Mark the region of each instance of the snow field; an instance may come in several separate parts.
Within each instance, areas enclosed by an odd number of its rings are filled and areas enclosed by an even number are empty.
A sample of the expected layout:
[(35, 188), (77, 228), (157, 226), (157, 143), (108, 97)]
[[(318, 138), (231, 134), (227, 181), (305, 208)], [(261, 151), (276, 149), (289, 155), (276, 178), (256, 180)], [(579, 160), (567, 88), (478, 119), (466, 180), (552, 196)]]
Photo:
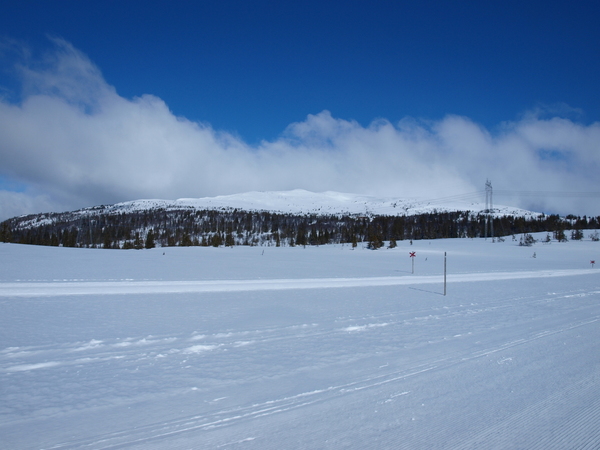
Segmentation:
[[(600, 273), (588, 263), (600, 253), (600, 244), (590, 241), (542, 244), (523, 249), (509, 238), (503, 243), (480, 240), (458, 240), (401, 242), (398, 248), (374, 251), (338, 246), (311, 248), (170, 248), (145, 251), (113, 251), (0, 245), (0, 440), (9, 448), (250, 448), (597, 448), (600, 444), (598, 417), (600, 409)], [(448, 253), (448, 296), (442, 296), (443, 251)], [(415, 275), (411, 275), (408, 251), (416, 251)], [(192, 290), (181, 292), (172, 287), (193, 286)]]

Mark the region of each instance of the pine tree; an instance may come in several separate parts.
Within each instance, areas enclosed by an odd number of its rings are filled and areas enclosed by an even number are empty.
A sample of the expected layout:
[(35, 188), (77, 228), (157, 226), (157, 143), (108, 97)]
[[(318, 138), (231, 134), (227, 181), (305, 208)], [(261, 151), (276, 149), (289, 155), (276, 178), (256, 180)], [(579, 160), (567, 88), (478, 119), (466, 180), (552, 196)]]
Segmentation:
[(184, 232), (180, 244), (180, 246), (186, 246), (186, 247), (194, 245), (191, 239), (189, 234), (186, 232)]
[(0, 228), (0, 242), (5, 242), (9, 243), (12, 242), (12, 232), (10, 226), (9, 226), (7, 221), (5, 221)]
[(559, 229), (555, 231), (554, 232), (554, 238), (559, 242), (567, 242), (567, 239), (565, 233), (563, 229)]
[(536, 241), (532, 235), (527, 233), (525, 233), (521, 239), (519, 245), (521, 246), (525, 246), (529, 247), (533, 245)]
[(218, 247), (222, 245), (223, 241), (222, 236), (217, 231), (211, 238), (211, 245), (214, 247)]
[(148, 249), (155, 248), (155, 237), (153, 231), (154, 230), (150, 230), (147, 235), (145, 244), (145, 248)]
[(233, 247), (235, 245), (235, 241), (231, 230), (229, 230), (226, 235), (225, 240), (225, 246), (229, 247)]
[(136, 232), (135, 237), (133, 244), (134, 248), (139, 250), (140, 249), (144, 248), (143, 247), (142, 239), (140, 237), (139, 233), (137, 233)]
[(368, 248), (374, 250), (381, 248), (384, 245), (382, 231), (379, 223), (369, 227), (369, 237)]

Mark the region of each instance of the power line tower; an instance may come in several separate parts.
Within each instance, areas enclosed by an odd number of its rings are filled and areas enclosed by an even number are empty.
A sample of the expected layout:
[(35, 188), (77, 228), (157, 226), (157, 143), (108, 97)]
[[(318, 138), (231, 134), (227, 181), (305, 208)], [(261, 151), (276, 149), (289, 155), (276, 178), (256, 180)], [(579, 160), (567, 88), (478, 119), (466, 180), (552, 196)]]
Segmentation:
[(485, 224), (485, 236), (487, 240), (488, 234), (488, 221), (490, 222), (491, 234), (492, 240), (494, 236), (493, 225), (493, 202), (492, 198), (493, 192), (492, 185), (490, 181), (486, 180), (485, 188), (486, 196), (486, 202), (485, 211), (486, 215)]

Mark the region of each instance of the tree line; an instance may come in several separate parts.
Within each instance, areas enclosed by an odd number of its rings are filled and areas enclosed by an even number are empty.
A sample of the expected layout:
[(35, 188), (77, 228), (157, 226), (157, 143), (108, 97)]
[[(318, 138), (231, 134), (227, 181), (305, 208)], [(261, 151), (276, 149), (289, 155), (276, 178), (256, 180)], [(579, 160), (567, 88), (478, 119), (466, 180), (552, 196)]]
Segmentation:
[(487, 215), (468, 211), (436, 212), (407, 216), (301, 215), (231, 209), (213, 210), (198, 210), (191, 208), (171, 209), (157, 208), (140, 211), (121, 211), (102, 206), (73, 212), (38, 214), (9, 219), (0, 224), (0, 241), (36, 245), (117, 249), (135, 249), (178, 246), (298, 246), (346, 243), (355, 246), (362, 242), (374, 249), (382, 247), (386, 240), (393, 247), (397, 241), (448, 238), (471, 238), (484, 237), (487, 229), (495, 230), (496, 237), (544, 231), (561, 234), (568, 230), (599, 229), (600, 217), (586, 217), (547, 215), (524, 217), (508, 216), (496, 217), (486, 226)]

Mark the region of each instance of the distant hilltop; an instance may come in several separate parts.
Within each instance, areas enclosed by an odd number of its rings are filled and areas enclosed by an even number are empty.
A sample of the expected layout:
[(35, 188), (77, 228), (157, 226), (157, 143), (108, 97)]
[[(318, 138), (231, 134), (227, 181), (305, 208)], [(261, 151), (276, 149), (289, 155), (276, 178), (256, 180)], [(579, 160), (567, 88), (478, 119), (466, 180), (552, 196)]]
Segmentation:
[(355, 246), (360, 242), (366, 242), (369, 248), (381, 248), (386, 241), (393, 247), (397, 240), (504, 236), (514, 234), (573, 228), (598, 228), (598, 218), (562, 218), (505, 206), (496, 206), (488, 212), (480, 201), (424, 201), (416, 199), (385, 198), (336, 192), (315, 193), (303, 190), (287, 191), (257, 192), (193, 199), (163, 200), (139, 200), (109, 205), (101, 205), (70, 212), (34, 214), (10, 219), (0, 224), (0, 241), (27, 244), (103, 248), (151, 248), (157, 246), (207, 246), (264, 245), (271, 246), (321, 245), (332, 243), (347, 243)]
[[(297, 189), (288, 191), (251, 192), (213, 197), (195, 198), (186, 198), (175, 200), (139, 200), (115, 204), (109, 210), (138, 211), (156, 209), (173, 209), (222, 210), (263, 211), (282, 214), (352, 215), (372, 216), (377, 215), (388, 215), (392, 216), (405, 215), (409, 216), (437, 212), (461, 211), (482, 212), (486, 206), (481, 202), (456, 201), (407, 199), (392, 197), (385, 198), (330, 191), (318, 193)], [(517, 208), (504, 206), (494, 206), (494, 215), (535, 216), (540, 216), (537, 213)]]

